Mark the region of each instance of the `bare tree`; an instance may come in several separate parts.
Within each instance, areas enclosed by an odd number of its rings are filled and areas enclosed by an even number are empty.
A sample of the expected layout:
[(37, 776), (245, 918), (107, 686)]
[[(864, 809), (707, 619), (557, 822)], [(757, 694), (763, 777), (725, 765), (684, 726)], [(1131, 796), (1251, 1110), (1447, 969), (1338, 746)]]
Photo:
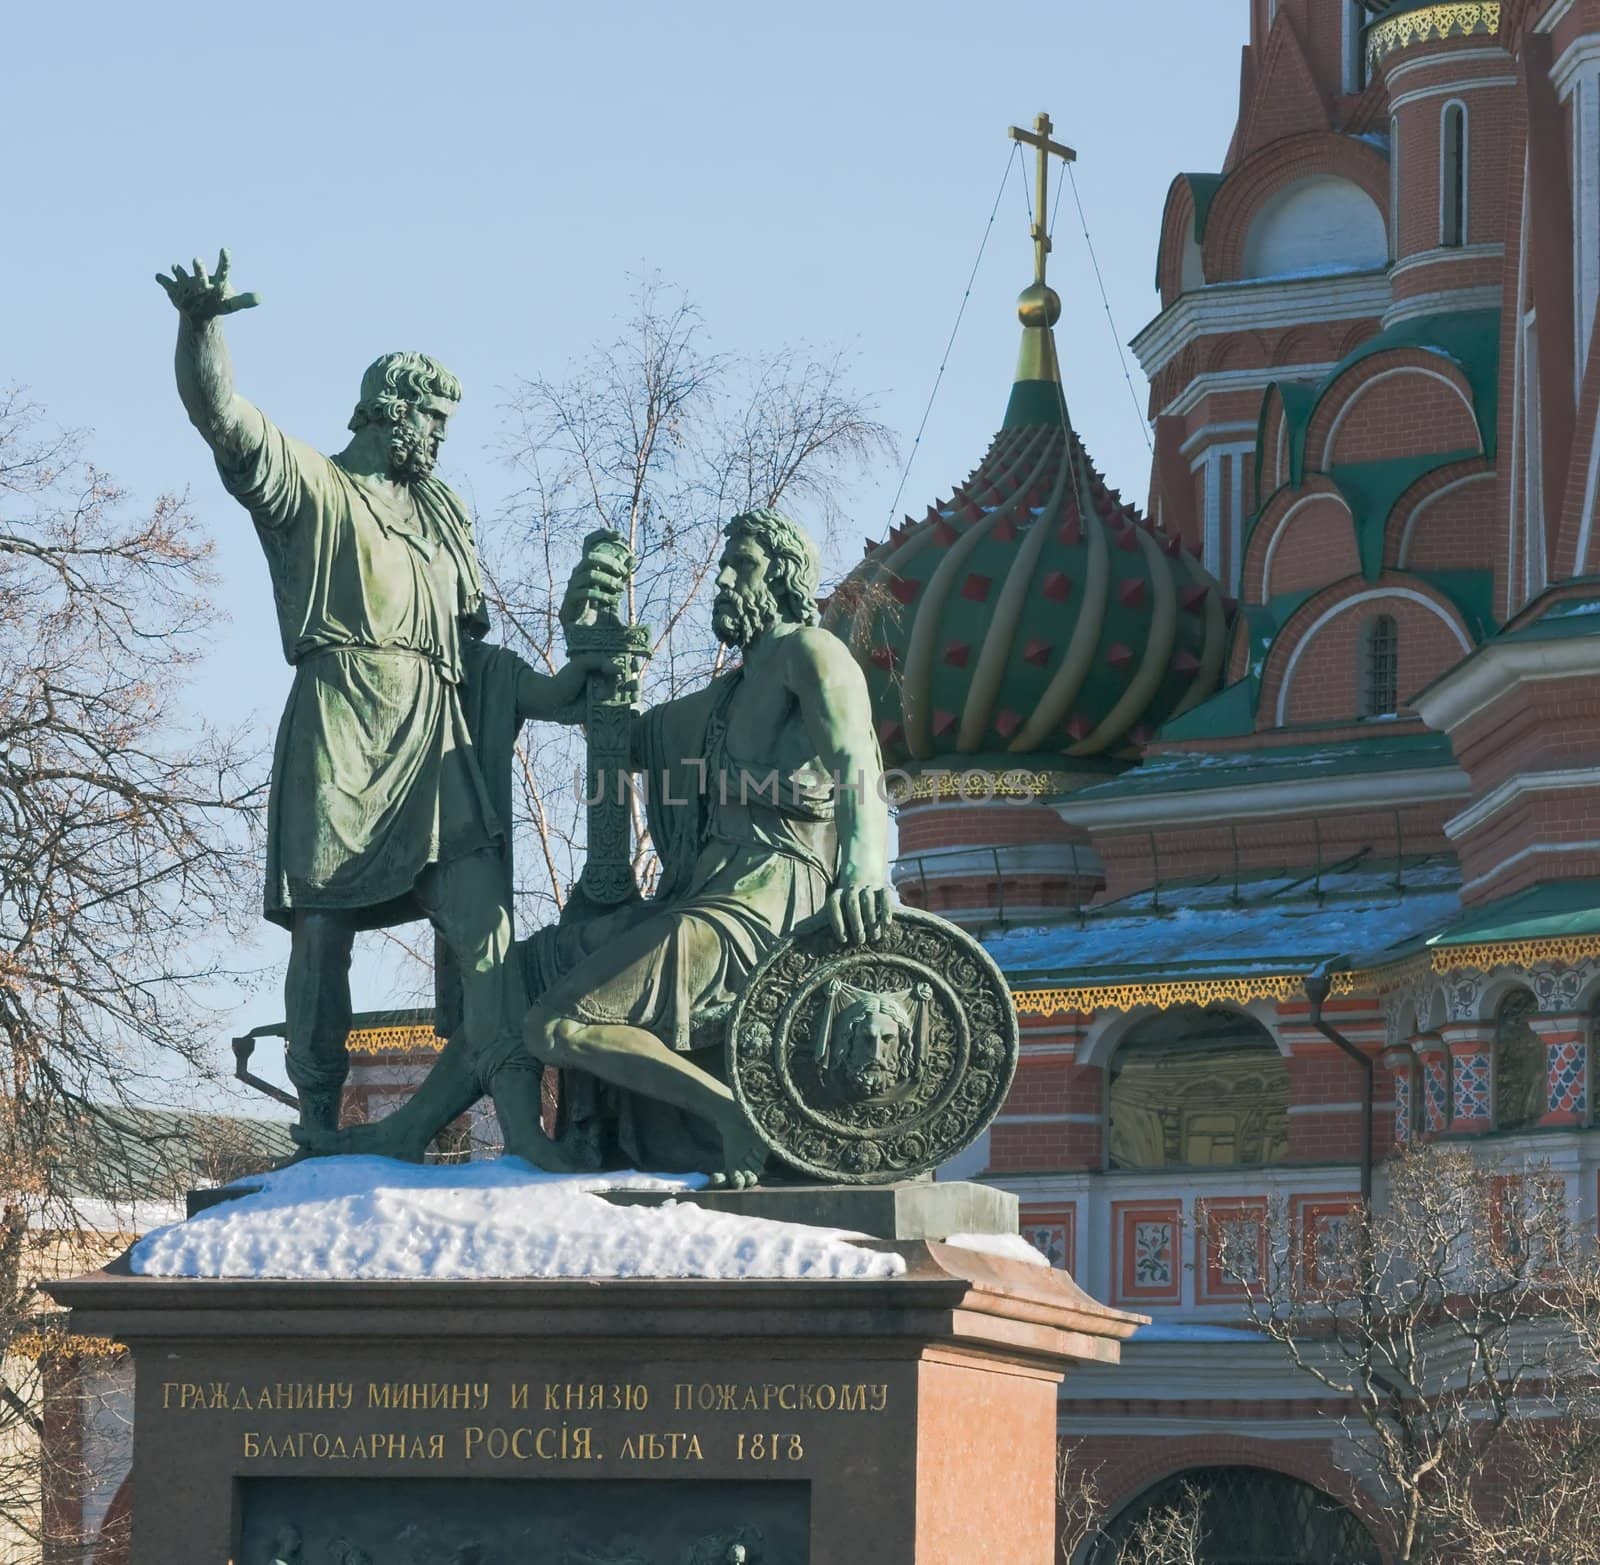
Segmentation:
[(1101, 1487), (1100, 1469), (1086, 1464), (1082, 1442), (1063, 1442), (1058, 1453), (1056, 1488), (1059, 1552), (1065, 1560), (1103, 1565), (1202, 1565), (1205, 1535), (1203, 1495), (1193, 1483), (1183, 1483), (1172, 1496), (1146, 1508), (1116, 1541), (1106, 1529), (1110, 1521)]
[[(563, 376), (521, 383), (510, 406), (507, 456), (525, 483), (485, 537), (493, 604), (505, 641), (535, 663), (554, 668), (564, 657), (558, 611), (565, 582), (586, 534), (602, 526), (620, 533), (639, 561), (628, 615), (652, 628), (652, 660), (642, 694), (651, 703), (681, 693), (719, 666), (722, 654), (709, 630), (710, 600), (723, 523), (734, 514), (760, 506), (792, 505), (831, 538), (847, 479), (893, 447), (888, 433), (848, 384), (848, 360), (789, 347), (757, 356), (712, 353), (701, 314), (683, 294), (646, 279), (621, 333)], [(573, 731), (532, 724), (517, 755), (524, 921), (541, 925), (556, 915), (582, 861), (582, 737)], [(648, 883), (650, 859), (642, 852), (637, 870)]]
[(1571, 1223), (1565, 1183), (1546, 1167), (1497, 1165), (1461, 1145), (1433, 1145), (1398, 1156), (1388, 1165), (1386, 1198), (1314, 1233), (1297, 1232), (1277, 1213), (1263, 1271), (1255, 1240), (1218, 1227), (1223, 1268), (1244, 1287), (1253, 1324), (1342, 1406), (1348, 1464), (1392, 1524), (1392, 1555), (1402, 1565), (1431, 1561), (1549, 1562), (1596, 1558), (1593, 1518), (1600, 1507), (1600, 1456), (1595, 1389), (1600, 1370), (1600, 1279), (1592, 1246)]
[(13, 1346), (36, 1323), (40, 1277), (82, 1262), (73, 1237), (84, 1231), (67, 1132), (120, 1102), (157, 1097), (175, 1081), (219, 1075), (205, 990), (226, 972), (231, 937), (242, 933), (255, 872), (250, 832), (260, 769), (240, 735), (217, 732), (180, 707), (185, 679), (213, 624), (207, 543), (181, 500), (166, 495), (142, 510), (83, 456), (81, 438), (46, 430), (40, 413), (18, 389), (0, 390), (0, 1204), (6, 1214), (0, 1259), (0, 1536), (34, 1540), (48, 1520), (39, 1500), (39, 1378)]

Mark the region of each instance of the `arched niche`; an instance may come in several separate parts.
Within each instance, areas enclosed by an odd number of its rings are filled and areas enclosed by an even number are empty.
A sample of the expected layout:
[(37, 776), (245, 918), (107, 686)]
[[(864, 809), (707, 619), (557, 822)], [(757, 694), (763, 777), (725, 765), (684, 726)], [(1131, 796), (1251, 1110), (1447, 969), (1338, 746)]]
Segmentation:
[(1231, 1011), (1182, 1005), (1143, 1019), (1128, 1030), (1111, 1058), (1107, 1078), (1109, 1162), (1113, 1168), (1154, 1168), (1260, 1166), (1284, 1161), (1288, 1152), (1289, 1076), (1273, 1036), (1254, 1018)]
[(1131, 1559), (1179, 1559), (1179, 1554), (1150, 1550), (1150, 1536), (1168, 1516), (1180, 1522), (1196, 1516), (1197, 1551), (1180, 1554), (1194, 1565), (1282, 1565), (1289, 1561), (1324, 1562), (1328, 1565), (1380, 1565), (1382, 1555), (1360, 1518), (1328, 1494), (1288, 1474), (1242, 1465), (1191, 1468), (1171, 1475), (1143, 1492), (1100, 1532), (1085, 1554), (1085, 1565), (1119, 1565)]
[(1250, 226), (1244, 249), (1242, 279), (1255, 279), (1383, 269), (1388, 265), (1388, 239), (1383, 213), (1371, 196), (1353, 181), (1324, 173), (1295, 181), (1275, 193), (1262, 206)]

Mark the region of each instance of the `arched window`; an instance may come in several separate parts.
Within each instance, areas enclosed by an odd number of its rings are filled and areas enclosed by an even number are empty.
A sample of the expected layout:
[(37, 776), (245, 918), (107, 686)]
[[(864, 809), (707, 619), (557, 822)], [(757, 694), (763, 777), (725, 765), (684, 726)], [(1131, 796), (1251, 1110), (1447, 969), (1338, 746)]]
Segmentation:
[(1443, 111), (1441, 142), (1441, 244), (1445, 247), (1460, 247), (1466, 243), (1467, 225), (1468, 130), (1466, 107), (1458, 102), (1451, 102)]
[(1396, 621), (1390, 615), (1380, 614), (1367, 619), (1362, 632), (1359, 676), (1360, 682), (1360, 716), (1367, 717), (1394, 715), (1398, 708), (1398, 633)]
[(1112, 1167), (1128, 1168), (1277, 1164), (1287, 1157), (1289, 1082), (1282, 1056), (1267, 1030), (1247, 1016), (1183, 1005), (1136, 1025), (1113, 1057), (1109, 1073), (1109, 1157)]
[[(1086, 1553), (1088, 1565), (1118, 1565), (1127, 1559), (1157, 1557), (1147, 1546), (1152, 1532), (1188, 1534), (1198, 1545), (1181, 1556), (1202, 1565), (1283, 1565), (1287, 1562), (1314, 1561), (1319, 1565), (1379, 1565), (1381, 1554), (1360, 1519), (1328, 1495), (1284, 1474), (1245, 1466), (1195, 1468), (1172, 1475), (1150, 1488), (1103, 1530)], [(1177, 1559), (1179, 1554), (1162, 1552), (1159, 1557)], [(1177, 1527), (1162, 1525), (1170, 1517)]]
[(1537, 1123), (1546, 1110), (1546, 1048), (1530, 1024), (1537, 1007), (1535, 999), (1527, 990), (1516, 990), (1505, 998), (1496, 1015), (1493, 1068), (1493, 1095), (1495, 1128), (1501, 1130), (1524, 1130)]

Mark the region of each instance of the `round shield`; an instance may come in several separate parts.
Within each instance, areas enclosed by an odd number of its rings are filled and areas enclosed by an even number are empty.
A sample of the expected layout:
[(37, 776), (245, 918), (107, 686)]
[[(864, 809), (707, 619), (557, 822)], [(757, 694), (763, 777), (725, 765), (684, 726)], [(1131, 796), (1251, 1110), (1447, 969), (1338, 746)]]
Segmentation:
[(800, 1171), (831, 1183), (874, 1184), (910, 1178), (944, 1163), (973, 1143), (998, 1112), (1013, 1079), (1019, 1052), (1018, 1023), (1008, 984), (978, 941), (951, 923), (920, 910), (900, 909), (883, 938), (866, 946), (840, 945), (828, 923), (796, 931), (758, 966), (733, 1008), (728, 1035), (726, 1071), (734, 1095), (773, 1154)]

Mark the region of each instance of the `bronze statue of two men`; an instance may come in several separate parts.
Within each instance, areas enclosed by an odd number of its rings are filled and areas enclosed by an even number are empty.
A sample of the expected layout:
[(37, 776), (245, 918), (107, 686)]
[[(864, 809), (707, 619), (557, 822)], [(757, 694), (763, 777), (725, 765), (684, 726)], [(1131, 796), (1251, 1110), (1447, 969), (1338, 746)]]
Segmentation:
[[(364, 1150), (418, 1158), (436, 1133), (485, 1094), (492, 1096), (507, 1150), (549, 1170), (619, 1165), (705, 1170), (741, 1186), (757, 1179), (767, 1151), (720, 1075), (721, 1029), (750, 973), (788, 933), (826, 915), (841, 942), (870, 942), (888, 926), (887, 814), (865, 680), (844, 644), (817, 626), (818, 557), (805, 532), (772, 510), (733, 519), (715, 583), (714, 629), (741, 661), (697, 692), (634, 715), (629, 762), (658, 784), (646, 790), (652, 843), (663, 862), (658, 892), (515, 941), (512, 916), (511, 746), (523, 721), (583, 722), (590, 680), (617, 681), (629, 673), (597, 654), (575, 657), (551, 677), (490, 641), (477, 549), (464, 503), (432, 473), (461, 386), (442, 366), (420, 353), (385, 354), (365, 372), (346, 448), (331, 458), (285, 434), (235, 391), (221, 318), (259, 302), (230, 288), (225, 250), (213, 275), (198, 263), (158, 278), (180, 314), (175, 371), (184, 408), (213, 451), (224, 486), (252, 515), (269, 567), (285, 656), (296, 672), (276, 739), (268, 812), (265, 916), (291, 933), (285, 996), (289, 1075), (301, 1098), (301, 1144), (315, 1152)], [(459, 1023), (419, 1092), (383, 1122), (338, 1129), (351, 1011), (349, 972), (354, 934), (426, 917), (459, 987)], [(615, 608), (626, 581), (611, 550), (588, 547), (568, 588), (562, 619)], [(547, 1065), (564, 1071), (563, 1135), (553, 1140), (542, 1125), (540, 1084)]]

